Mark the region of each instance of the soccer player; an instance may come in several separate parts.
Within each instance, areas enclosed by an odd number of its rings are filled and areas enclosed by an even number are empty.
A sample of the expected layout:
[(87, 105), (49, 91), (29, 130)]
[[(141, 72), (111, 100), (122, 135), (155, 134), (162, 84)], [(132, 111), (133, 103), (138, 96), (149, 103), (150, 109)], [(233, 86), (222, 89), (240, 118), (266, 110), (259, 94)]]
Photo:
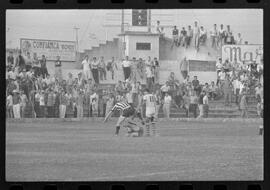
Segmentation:
[(115, 136), (118, 136), (121, 124), (125, 121), (126, 118), (138, 116), (142, 121), (143, 122), (142, 118), (140, 114), (137, 114), (137, 111), (129, 104), (125, 101), (120, 102), (116, 103), (106, 116), (104, 120), (105, 123), (114, 111), (120, 111), (120, 115), (118, 120), (116, 124), (116, 129)]
[(151, 94), (149, 90), (150, 89), (145, 89), (144, 95), (143, 98), (144, 104), (146, 104), (146, 136), (150, 136), (150, 121), (151, 123), (151, 127), (153, 135), (157, 136), (156, 132), (156, 128), (154, 119), (156, 114), (156, 99), (155, 95)]
[[(138, 113), (134, 115), (131, 119), (129, 119), (125, 125), (123, 125), (127, 130), (127, 136), (130, 137), (139, 137), (143, 136), (143, 133), (144, 131), (142, 126), (138, 126), (136, 122), (135, 120), (134, 122), (134, 119), (137, 115), (140, 119), (141, 117), (141, 116), (139, 112)], [(144, 122), (141, 123), (144, 125)]]

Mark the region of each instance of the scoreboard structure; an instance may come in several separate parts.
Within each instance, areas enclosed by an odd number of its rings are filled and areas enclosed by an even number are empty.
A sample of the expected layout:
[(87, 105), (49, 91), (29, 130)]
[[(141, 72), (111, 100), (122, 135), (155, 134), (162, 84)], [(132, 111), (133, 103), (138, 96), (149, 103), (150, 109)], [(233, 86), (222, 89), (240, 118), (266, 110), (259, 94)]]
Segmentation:
[(133, 9), (132, 12), (132, 26), (147, 26), (147, 9)]

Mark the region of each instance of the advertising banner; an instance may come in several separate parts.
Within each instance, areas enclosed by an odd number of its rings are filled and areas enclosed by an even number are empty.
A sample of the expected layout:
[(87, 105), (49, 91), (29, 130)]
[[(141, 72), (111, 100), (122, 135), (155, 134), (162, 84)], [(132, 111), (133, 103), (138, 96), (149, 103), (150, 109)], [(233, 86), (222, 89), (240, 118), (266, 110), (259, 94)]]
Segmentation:
[(76, 55), (76, 43), (73, 41), (66, 41), (50, 40), (30, 39), (20, 39), (20, 47), (22, 51), (22, 55), (26, 55), (28, 51), (32, 57), (35, 52), (40, 59), (42, 55), (46, 55), (45, 56), (47, 60), (56, 60), (56, 56), (60, 56), (60, 60), (65, 61), (75, 61)]
[(263, 45), (225, 45), (223, 46), (222, 47), (222, 59), (223, 63), (227, 58), (230, 62), (233, 62), (236, 58), (237, 62), (240, 62), (244, 61), (248, 62), (252, 61), (253, 62), (259, 63), (260, 61), (263, 57)]

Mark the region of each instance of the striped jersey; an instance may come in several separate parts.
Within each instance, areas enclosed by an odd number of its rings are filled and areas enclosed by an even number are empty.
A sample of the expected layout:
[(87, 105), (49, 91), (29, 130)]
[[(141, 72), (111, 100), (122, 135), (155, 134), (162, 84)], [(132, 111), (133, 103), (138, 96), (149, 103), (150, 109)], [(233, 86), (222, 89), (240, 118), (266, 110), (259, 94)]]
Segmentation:
[(115, 110), (119, 111), (122, 111), (131, 107), (131, 105), (125, 102), (119, 102), (117, 103), (116, 103), (112, 109), (112, 111), (117, 111)]

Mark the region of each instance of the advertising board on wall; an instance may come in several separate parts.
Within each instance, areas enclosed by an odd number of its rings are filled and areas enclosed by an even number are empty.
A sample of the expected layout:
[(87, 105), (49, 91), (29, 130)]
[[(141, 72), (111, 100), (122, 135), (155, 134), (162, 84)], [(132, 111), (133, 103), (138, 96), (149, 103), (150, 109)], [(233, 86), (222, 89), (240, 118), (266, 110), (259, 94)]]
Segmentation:
[(50, 40), (30, 39), (26, 39), (22, 38), (21, 40), (20, 38), (20, 47), (22, 51), (22, 55), (26, 55), (28, 51), (32, 57), (35, 52), (40, 59), (42, 55), (45, 55), (46, 59), (49, 60), (56, 60), (57, 56), (60, 56), (61, 61), (75, 61), (76, 57), (76, 43), (73, 41), (68, 41)]
[(224, 61), (227, 59), (231, 62), (233, 62), (236, 58), (237, 62), (248, 61), (254, 61), (258, 63), (260, 62), (260, 61), (263, 57), (263, 45), (225, 45), (223, 46), (222, 47), (222, 61)]

